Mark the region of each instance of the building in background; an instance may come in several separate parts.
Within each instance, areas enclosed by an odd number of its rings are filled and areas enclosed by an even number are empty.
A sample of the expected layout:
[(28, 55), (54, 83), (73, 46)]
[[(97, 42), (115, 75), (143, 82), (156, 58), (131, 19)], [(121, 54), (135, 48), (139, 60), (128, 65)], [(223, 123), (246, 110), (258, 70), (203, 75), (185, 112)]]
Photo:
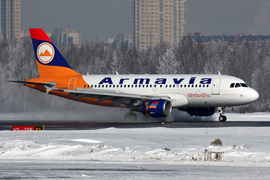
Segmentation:
[(9, 39), (14, 39), (18, 41), (19, 43), (21, 36), (21, 21), (20, 4), (21, 4), (20, 0), (0, 0), (0, 39), (4, 40)]
[[(58, 28), (51, 33), (51, 36), (49, 36), (53, 43), (58, 45), (59, 44), (72, 44), (77, 45), (81, 44), (81, 34), (79, 33), (77, 33), (72, 30), (72, 31), (68, 29)], [(47, 34), (49, 34), (48, 32)]]
[(132, 20), (133, 30), (133, 42), (137, 49), (146, 49), (152, 46), (153, 44), (158, 43), (168, 42), (172, 45), (176, 45), (180, 41), (183, 36), (187, 34), (187, 0), (132, 0), (132, 14), (133, 22)]
[(117, 35), (112, 38), (108, 38), (108, 42), (111, 46), (112, 47), (115, 49), (119, 47), (119, 46), (122, 42), (123, 40), (127, 48), (132, 48), (133, 46), (132, 36), (130, 35), (122, 34), (118, 34), (120, 35)]
[(197, 32), (196, 34), (195, 32), (193, 37), (196, 42), (200, 42), (202, 44), (206, 46), (207, 45), (210, 43), (218, 44), (219, 43), (222, 41), (226, 41), (228, 44), (233, 45), (240, 45), (242, 42), (247, 41), (259, 43), (263, 43), (268, 44), (270, 43), (270, 35), (258, 35), (252, 34), (246, 35), (240, 34), (232, 35), (228, 35), (222, 34), (220, 33), (216, 35), (206, 36), (202, 35), (201, 33)]

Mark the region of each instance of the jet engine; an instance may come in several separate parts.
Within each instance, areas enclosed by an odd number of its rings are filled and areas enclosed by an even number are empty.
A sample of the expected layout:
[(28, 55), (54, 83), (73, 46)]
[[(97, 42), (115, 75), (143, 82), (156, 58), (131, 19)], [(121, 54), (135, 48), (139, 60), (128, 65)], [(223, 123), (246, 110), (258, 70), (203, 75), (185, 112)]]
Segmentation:
[(214, 107), (189, 107), (187, 108), (178, 108), (178, 110), (186, 111), (190, 116), (211, 116), (216, 112), (216, 108)]
[(167, 116), (171, 113), (172, 109), (172, 105), (170, 101), (164, 100), (160, 99), (162, 100), (146, 100), (142, 102), (141, 107), (141, 111), (147, 118), (148, 116), (155, 117), (163, 117)]

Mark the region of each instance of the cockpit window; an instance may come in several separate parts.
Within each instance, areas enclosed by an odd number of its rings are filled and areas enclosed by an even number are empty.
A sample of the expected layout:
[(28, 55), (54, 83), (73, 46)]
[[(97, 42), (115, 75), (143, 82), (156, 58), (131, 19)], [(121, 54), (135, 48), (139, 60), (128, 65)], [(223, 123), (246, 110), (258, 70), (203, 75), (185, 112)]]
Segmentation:
[(244, 83), (231, 83), (230, 86), (230, 88), (234, 88), (243, 87), (248, 87), (248, 85)]
[(237, 87), (235, 88), (241, 87), (240, 83), (236, 83), (235, 87)]

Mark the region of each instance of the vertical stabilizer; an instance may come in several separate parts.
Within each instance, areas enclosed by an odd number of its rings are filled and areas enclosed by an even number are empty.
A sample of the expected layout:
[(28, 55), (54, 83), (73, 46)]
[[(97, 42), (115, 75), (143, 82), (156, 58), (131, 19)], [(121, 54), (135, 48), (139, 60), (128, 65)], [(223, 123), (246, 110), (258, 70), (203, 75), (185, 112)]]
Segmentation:
[(35, 52), (36, 60), (40, 77), (44, 77), (63, 76), (70, 76), (79, 75), (79, 73), (78, 73), (72, 69), (58, 50), (44, 31), (43, 29), (37, 28), (32, 28), (28, 30), (30, 30), (30, 34), (32, 39), (33, 47)]

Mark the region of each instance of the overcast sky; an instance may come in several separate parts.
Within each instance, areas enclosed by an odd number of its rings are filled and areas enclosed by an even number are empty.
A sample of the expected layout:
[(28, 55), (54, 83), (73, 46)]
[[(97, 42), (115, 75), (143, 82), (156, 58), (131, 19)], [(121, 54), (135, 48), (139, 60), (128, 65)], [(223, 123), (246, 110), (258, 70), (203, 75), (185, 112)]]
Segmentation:
[[(43, 28), (46, 32), (50, 32), (56, 28), (62, 27), (71, 29), (82, 34), (83, 41), (91, 40), (97, 37), (102, 40), (107, 42), (108, 38), (121, 33), (132, 34), (132, 22), (131, 0), (21, 0), (21, 27), (23, 30), (27, 30), (32, 27), (38, 27)], [(220, 32), (229, 35), (234, 35), (239, 33), (246, 34), (254, 33), (255, 34), (270, 34), (270, 0), (188, 0), (188, 33), (201, 32), (205, 35), (214, 35)]]

